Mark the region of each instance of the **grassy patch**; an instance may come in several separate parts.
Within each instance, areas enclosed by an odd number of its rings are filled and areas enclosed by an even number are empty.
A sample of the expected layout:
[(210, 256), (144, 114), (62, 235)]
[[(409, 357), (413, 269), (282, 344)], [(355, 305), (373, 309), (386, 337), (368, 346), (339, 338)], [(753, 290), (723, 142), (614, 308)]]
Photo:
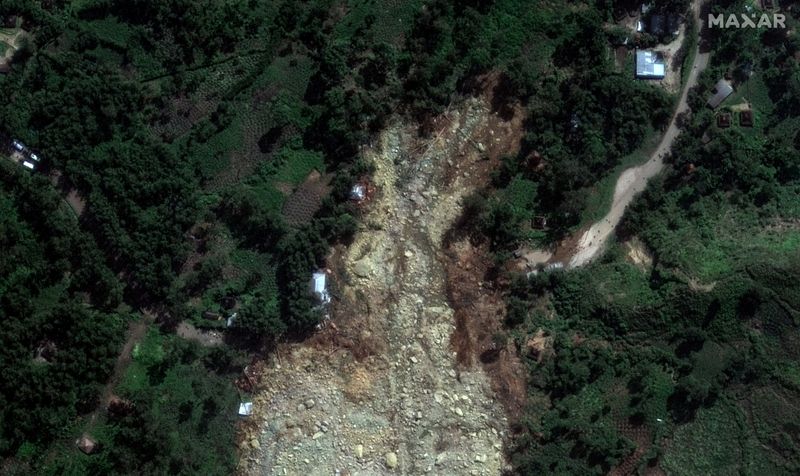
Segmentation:
[(722, 475), (737, 474), (742, 470), (741, 463), (744, 457), (738, 432), (737, 408), (731, 405), (720, 404), (710, 408), (700, 410), (694, 422), (677, 428), (664, 456), (662, 466), (669, 474), (696, 475)]
[(646, 162), (657, 148), (662, 136), (660, 131), (656, 131), (651, 129), (643, 143), (639, 148), (621, 159), (620, 164), (613, 169), (610, 173), (594, 185), (587, 201), (587, 207), (583, 210), (580, 222), (577, 229), (600, 220), (607, 214), (611, 207), (618, 178), (628, 168), (637, 166)]
[(299, 184), (314, 170), (324, 173), (324, 164), (322, 154), (318, 152), (301, 149), (296, 149), (285, 147), (279, 153), (275, 160), (280, 164), (273, 177), (274, 182), (282, 183), (287, 183), (295, 185)]
[(125, 48), (130, 44), (133, 31), (131, 27), (126, 23), (120, 22), (114, 17), (108, 17), (84, 23), (86, 30), (93, 33), (102, 41), (119, 48)]

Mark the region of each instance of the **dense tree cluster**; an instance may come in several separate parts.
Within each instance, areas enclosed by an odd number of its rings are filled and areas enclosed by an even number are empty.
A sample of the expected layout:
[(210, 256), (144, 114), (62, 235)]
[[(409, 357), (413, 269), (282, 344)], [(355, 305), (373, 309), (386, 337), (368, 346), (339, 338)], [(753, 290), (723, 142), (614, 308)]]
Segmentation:
[(76, 230), (74, 217), (44, 178), (26, 176), (12, 169), (10, 164), (4, 162), (0, 171), (0, 242), (3, 252), (0, 256), (0, 317), (4, 325), (0, 338), (0, 367), (4, 369), (0, 392), (0, 455), (14, 454), (23, 443), (34, 445), (45, 444), (61, 434), (62, 429), (77, 415), (92, 409), (97, 402), (97, 390), (107, 379), (118, 350), (124, 318), (112, 311), (120, 299), (120, 285), (105, 264), (99, 249), (91, 237)]
[[(759, 51), (754, 64), (761, 65), (767, 88), (752, 104), (761, 121), (758, 133), (746, 128), (717, 129), (714, 115), (705, 109), (704, 99), (722, 71), (734, 70), (752, 59), (747, 49), (728, 50), (730, 38), (741, 34), (735, 30), (713, 39), (712, 66), (694, 100), (694, 113), (672, 151), (670, 171), (655, 180), (626, 213), (618, 238), (639, 237), (653, 256), (652, 268), (632, 264), (624, 247), (615, 244), (599, 262), (586, 269), (547, 273), (513, 283), (509, 297), (508, 324), (516, 330), (523, 353), (529, 336), (538, 331), (548, 339), (546, 350), (527, 353), (532, 400), (548, 402), (531, 409), (514, 458), (520, 472), (604, 474), (616, 467), (642, 471), (656, 465), (678, 472), (704, 472), (751, 465), (769, 474), (795, 474), (800, 466), (800, 458), (793, 429), (798, 422), (791, 409), (800, 398), (800, 387), (792, 375), (797, 362), (798, 308), (800, 265), (795, 230), (775, 223), (792, 223), (798, 219), (798, 148), (793, 136), (783, 133), (796, 118), (796, 111), (776, 107), (770, 115), (769, 102), (792, 101), (784, 82), (767, 79), (791, 73), (794, 67), (794, 40), (788, 37)], [(723, 446), (729, 437), (747, 456), (726, 453), (713, 460), (706, 449)], [(724, 411), (733, 416), (722, 435), (709, 430), (709, 418), (720, 418)], [(677, 435), (695, 434), (706, 450), (684, 446)], [(755, 37), (766, 44), (774, 40), (764, 31)], [(552, 314), (543, 313), (541, 302), (551, 302)], [(675, 454), (695, 451), (688, 460)], [(647, 449), (635, 457), (634, 448)]]

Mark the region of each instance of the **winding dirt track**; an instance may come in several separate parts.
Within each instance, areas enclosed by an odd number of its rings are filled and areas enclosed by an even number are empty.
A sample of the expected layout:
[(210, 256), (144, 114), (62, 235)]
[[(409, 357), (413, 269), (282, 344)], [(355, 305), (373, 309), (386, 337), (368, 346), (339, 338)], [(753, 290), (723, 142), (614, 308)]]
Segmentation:
[[(568, 267), (573, 268), (585, 265), (597, 256), (620, 221), (626, 208), (637, 194), (645, 189), (648, 180), (660, 172), (664, 166), (663, 158), (669, 152), (675, 139), (680, 133), (677, 123), (678, 116), (689, 109), (687, 102), (688, 91), (696, 85), (700, 73), (706, 68), (709, 58), (709, 53), (700, 53), (700, 42), (698, 41), (694, 59), (688, 79), (684, 87), (677, 107), (669, 126), (657, 148), (646, 163), (626, 170), (621, 174), (616, 184), (614, 196), (611, 208), (606, 215), (583, 234), (572, 257), (569, 262)], [(697, 25), (701, 24), (700, 14), (702, 3), (696, 0), (693, 5)]]

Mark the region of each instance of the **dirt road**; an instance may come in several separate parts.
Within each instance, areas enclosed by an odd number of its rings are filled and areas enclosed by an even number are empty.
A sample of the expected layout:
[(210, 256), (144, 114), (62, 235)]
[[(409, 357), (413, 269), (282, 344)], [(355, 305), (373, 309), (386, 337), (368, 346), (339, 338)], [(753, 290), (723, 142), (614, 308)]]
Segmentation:
[(508, 428), (502, 407), (493, 394), (489, 379), (480, 366), (461, 370), (449, 342), (455, 328), (453, 312), (447, 301), (442, 249), (443, 236), (461, 212), (460, 199), (471, 191), (464, 171), (455, 178), (445, 176), (449, 163), (480, 161), (472, 131), (485, 126), (488, 107), (476, 98), (451, 114), (447, 129), (426, 141), (419, 141), (413, 128), (396, 125), (382, 134), (378, 144), (363, 153), (376, 166), (373, 181), (378, 192), (361, 221), (365, 225), (350, 246), (337, 248), (329, 260), (335, 276), (333, 324), (306, 343), (282, 348), (264, 370), (254, 402), (255, 412), (242, 438), (241, 473), (263, 475), (311, 475), (440, 474), (497, 475), (507, 466), (501, 449)]
[[(585, 265), (598, 255), (622, 217), (626, 208), (637, 194), (645, 189), (648, 180), (660, 172), (664, 165), (663, 158), (670, 150), (674, 140), (680, 132), (677, 123), (677, 116), (688, 109), (687, 101), (688, 91), (697, 84), (698, 77), (708, 64), (709, 54), (699, 52), (699, 41), (698, 46), (687, 82), (683, 90), (677, 107), (669, 126), (657, 148), (647, 162), (639, 166), (625, 170), (620, 176), (617, 182), (611, 209), (603, 218), (594, 224), (583, 235), (579, 241), (575, 252), (568, 263), (568, 267), (572, 268)], [(699, 24), (700, 2), (695, 2), (694, 7), (695, 15)]]
[(132, 360), (132, 353), (134, 348), (144, 337), (149, 327), (155, 320), (155, 316), (150, 310), (142, 310), (142, 318), (129, 324), (126, 340), (115, 362), (112, 373), (109, 380), (103, 388), (98, 406), (92, 413), (83, 432), (91, 434), (100, 413), (106, 411), (111, 400), (114, 395), (114, 390), (122, 379), (128, 367)]

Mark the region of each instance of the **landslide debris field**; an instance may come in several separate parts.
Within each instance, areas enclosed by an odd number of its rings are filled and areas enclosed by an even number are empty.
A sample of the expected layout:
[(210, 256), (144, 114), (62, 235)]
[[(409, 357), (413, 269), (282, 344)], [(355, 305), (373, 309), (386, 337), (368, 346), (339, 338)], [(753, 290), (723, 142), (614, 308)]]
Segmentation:
[[(434, 121), (435, 130), (428, 139), (419, 139), (415, 129), (399, 124), (389, 128), (363, 154), (375, 165), (376, 196), (365, 207), (362, 228), (351, 245), (334, 249), (328, 261), (333, 274), (332, 291), (335, 297), (329, 324), (306, 343), (282, 346), (264, 365), (254, 400), (255, 414), (247, 420), (241, 433), (241, 472), (245, 474), (298, 474), (321, 475), (344, 474), (498, 474), (508, 468), (502, 448), (509, 431), (505, 411), (485, 370), (463, 351), (479, 353), (483, 336), (470, 334), (463, 322), (468, 305), (456, 305), (462, 323), (455, 339), (456, 319), (448, 300), (456, 283), (447, 284), (447, 277), (464, 280), (464, 290), (488, 289), (475, 311), (492, 311), (473, 318), (486, 320), (488, 328), (499, 327), (503, 308), (479, 271), (454, 273), (458, 251), (466, 252), (466, 241), (455, 243), (444, 239), (461, 212), (461, 199), (484, 183), (499, 154), (512, 152), (518, 141), (522, 115), (503, 113), (504, 120), (490, 110), (488, 99), (473, 98)], [(524, 389), (524, 382), (496, 382), (494, 386)], [(463, 268), (482, 261), (479, 256), (464, 260)]]

